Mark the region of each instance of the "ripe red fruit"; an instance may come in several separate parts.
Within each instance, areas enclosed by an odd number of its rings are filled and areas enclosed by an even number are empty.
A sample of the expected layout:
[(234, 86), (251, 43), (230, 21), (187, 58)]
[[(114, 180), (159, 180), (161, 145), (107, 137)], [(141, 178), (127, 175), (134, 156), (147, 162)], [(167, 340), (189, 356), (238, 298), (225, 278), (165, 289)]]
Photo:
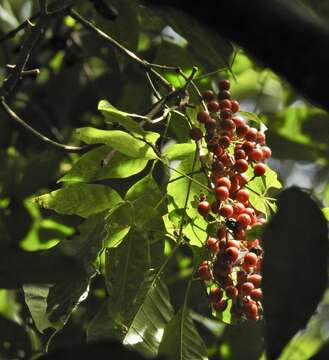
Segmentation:
[(262, 276), (258, 274), (253, 274), (249, 275), (247, 279), (249, 283), (250, 282), (253, 283), (253, 284), (255, 288), (259, 288), (261, 286)]
[(225, 251), (225, 259), (233, 263), (238, 259), (239, 255), (239, 250), (235, 247), (228, 247)]
[(260, 176), (264, 175), (266, 171), (266, 167), (264, 163), (257, 163), (256, 165), (255, 163), (254, 170), (254, 175), (256, 176)]
[(231, 101), (227, 99), (223, 99), (225, 100), (222, 100), (219, 102), (220, 106), (221, 109), (225, 109), (226, 108), (231, 109)]
[(215, 302), (214, 303), (222, 299), (223, 295), (223, 290), (221, 288), (217, 287), (211, 289), (209, 295), (211, 302)]
[(227, 307), (228, 304), (227, 301), (228, 300), (222, 299), (220, 300), (213, 305), (215, 310), (219, 312), (223, 312)]
[(221, 119), (231, 119), (232, 115), (232, 112), (230, 108), (224, 108), (226, 109), (222, 109), (220, 112), (220, 115)]
[(264, 159), (268, 159), (267, 158), (271, 157), (272, 153), (271, 149), (269, 147), (265, 146), (263, 146), (262, 149)]
[(242, 146), (243, 149), (246, 153), (248, 155), (252, 152), (255, 147), (255, 144), (254, 143), (249, 141), (245, 141)]
[(238, 173), (237, 178), (239, 182), (240, 187), (242, 187), (246, 184), (247, 184), (249, 180), (247, 175), (245, 174), (239, 174)]
[(220, 106), (218, 102), (214, 100), (212, 101), (210, 101), (207, 105), (207, 107), (210, 112), (218, 112), (220, 110)]
[(225, 131), (231, 131), (235, 129), (235, 125), (233, 121), (229, 119), (225, 119), (221, 121), (221, 128)]
[(258, 161), (262, 160), (263, 156), (263, 151), (259, 148), (255, 148), (250, 152), (249, 156), (251, 160)]
[(226, 79), (222, 79), (224, 80), (220, 80), (218, 83), (218, 86), (220, 90), (229, 90), (230, 88), (230, 81)]
[(199, 113), (198, 111), (197, 117), (198, 121), (202, 123), (204, 123), (210, 118), (210, 114), (206, 111), (200, 111)]
[(234, 231), (234, 238), (237, 240), (241, 240), (239, 241), (245, 240), (245, 238), (246, 234), (244, 229), (238, 229)]
[(251, 223), (251, 219), (249, 215), (245, 213), (241, 214), (237, 217), (237, 225), (241, 228), (247, 228), (247, 226)]
[(230, 99), (231, 97), (231, 95), (229, 91), (227, 90), (223, 90), (219, 93), (218, 98), (219, 100)]
[(216, 120), (210, 117), (206, 120), (205, 125), (205, 127), (208, 132), (213, 132), (216, 128)]
[(246, 154), (244, 150), (242, 149), (237, 149), (236, 151), (235, 149), (234, 156), (236, 160), (242, 159), (245, 159), (246, 158)]
[(219, 251), (219, 243), (218, 239), (213, 237), (209, 237), (207, 240), (207, 245), (211, 252), (216, 253)]
[(250, 127), (247, 132), (245, 136), (246, 140), (249, 141), (256, 141), (257, 137), (258, 130), (256, 128), (252, 127)]
[(190, 131), (190, 135), (191, 139), (196, 140), (194, 141), (198, 141), (202, 138), (203, 134), (201, 129), (196, 127), (193, 127)]
[(258, 131), (257, 136), (257, 143), (262, 144), (264, 144), (266, 139), (266, 137), (264, 133), (260, 131)]
[(229, 178), (225, 177), (221, 177), (216, 179), (216, 186), (221, 187), (219, 186), (224, 186), (228, 188), (229, 190), (231, 187), (231, 182)]
[(256, 266), (258, 260), (257, 255), (251, 252), (248, 252), (244, 257), (244, 262), (246, 265), (247, 266), (251, 267)]
[(210, 269), (208, 265), (200, 265), (198, 269), (198, 274), (201, 280), (207, 281), (212, 279), (212, 274)]
[(201, 201), (198, 205), (198, 212), (203, 216), (207, 216), (209, 213), (211, 209), (209, 202), (204, 200), (205, 201)]
[(227, 152), (223, 154), (220, 158), (220, 160), (223, 162), (224, 166), (225, 166), (229, 168), (233, 166), (235, 162), (233, 157), (228, 153)]
[(227, 205), (222, 206), (219, 210), (219, 214), (224, 217), (228, 218), (232, 216), (233, 214), (233, 208), (232, 206), (227, 204)]
[(232, 119), (232, 120), (235, 124), (237, 126), (246, 125), (246, 123), (245, 119), (239, 116), (234, 116)]
[(244, 311), (244, 312), (249, 320), (253, 320), (255, 321), (259, 319), (258, 310), (258, 308), (254, 301), (250, 301), (246, 303), (245, 303), (243, 307)]
[(249, 126), (245, 124), (240, 124), (242, 125), (236, 125), (236, 133), (238, 137), (244, 137), (248, 131), (249, 127)]
[(240, 288), (242, 294), (246, 296), (248, 296), (253, 289), (254, 289), (254, 285), (250, 282), (246, 282), (242, 284)]
[(219, 145), (224, 148), (226, 148), (230, 145), (231, 141), (229, 137), (227, 136), (221, 136), (219, 139)]
[(248, 201), (249, 197), (249, 191), (245, 189), (239, 189), (241, 190), (237, 190), (239, 191), (237, 192), (235, 197), (237, 201), (244, 203), (247, 201)]
[(201, 93), (203, 94), (201, 94), (204, 101), (209, 102), (213, 100), (215, 100), (215, 95), (213, 91), (211, 90), (206, 90)]
[(231, 108), (233, 113), (235, 113), (240, 111), (240, 106), (239, 102), (235, 100), (231, 100)]
[(230, 247), (236, 247), (238, 250), (240, 247), (240, 242), (235, 240), (228, 240), (227, 242), (227, 246)]
[(225, 227), (223, 226), (224, 227), (219, 227), (217, 231), (217, 235), (218, 239), (223, 240), (221, 239), (226, 239), (227, 233), (227, 231)]
[(225, 201), (229, 196), (229, 192), (228, 188), (224, 186), (220, 186), (215, 189), (215, 193), (216, 197), (219, 201)]
[(248, 162), (244, 159), (238, 159), (235, 164), (235, 169), (238, 173), (242, 173), (247, 171), (248, 167)]
[(245, 209), (245, 207), (242, 203), (238, 202), (236, 204), (235, 202), (233, 206), (234, 212), (234, 214), (237, 215), (244, 213)]
[(235, 299), (238, 295), (238, 289), (235, 287), (233, 286), (229, 286), (225, 288), (225, 290), (227, 297), (232, 298), (230, 299)]
[(212, 169), (214, 173), (219, 173), (223, 172), (224, 168), (224, 163), (217, 159), (213, 162), (212, 167)]
[(255, 216), (255, 210), (253, 208), (249, 207), (247, 208), (245, 208), (244, 213), (248, 214), (250, 217), (251, 218)]
[(263, 296), (262, 291), (261, 289), (253, 289), (252, 291), (251, 289), (250, 296), (251, 298), (256, 301), (261, 301)]

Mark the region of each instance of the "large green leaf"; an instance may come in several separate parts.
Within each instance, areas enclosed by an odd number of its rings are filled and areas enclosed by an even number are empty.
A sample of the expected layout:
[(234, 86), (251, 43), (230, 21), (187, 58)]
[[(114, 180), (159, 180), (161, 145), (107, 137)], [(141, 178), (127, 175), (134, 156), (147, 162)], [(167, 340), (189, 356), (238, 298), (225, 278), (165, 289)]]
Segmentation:
[(121, 198), (116, 191), (107, 186), (91, 184), (78, 183), (80, 184), (73, 184), (69, 186), (35, 198), (35, 201), (41, 206), (50, 209), (52, 209), (61, 214), (73, 214), (85, 217), (92, 215), (113, 207), (121, 201)]
[(133, 136), (123, 131), (119, 130), (102, 130), (90, 127), (83, 128), (76, 129), (76, 135), (78, 139), (83, 141), (88, 144), (105, 144), (110, 146), (114, 149), (128, 156), (135, 158), (155, 159), (157, 156), (152, 148), (147, 142), (154, 143), (159, 135), (155, 133), (151, 133), (145, 136), (146, 142), (142, 139)]
[(164, 154), (170, 161), (173, 160), (183, 160), (188, 157), (195, 153), (196, 146), (195, 143), (182, 143), (180, 144), (174, 144), (165, 149)]
[(91, 323), (88, 329), (88, 339), (95, 340), (107, 338), (115, 338), (121, 341), (126, 345), (131, 346), (148, 356), (156, 356), (165, 326), (170, 320), (173, 314), (173, 309), (170, 303), (168, 290), (158, 273), (155, 274), (153, 270), (146, 273), (145, 278), (139, 289), (135, 299), (131, 299), (130, 303), (127, 309), (121, 309), (121, 319), (113, 319), (111, 316), (111, 308), (104, 307)]
[(196, 329), (189, 310), (186, 306), (183, 306), (167, 325), (165, 329), (159, 349), (159, 354), (167, 356), (171, 360), (203, 360), (208, 359), (206, 346)]
[[(93, 264), (103, 246), (103, 242), (106, 236), (104, 225), (104, 214), (98, 214), (91, 217), (79, 226), (79, 235), (72, 239), (63, 241), (60, 244), (48, 251), (49, 253), (62, 254), (68, 254), (75, 259), (81, 264), (83, 271), (72, 273), (67, 269), (64, 276), (56, 281), (50, 281), (46, 284), (24, 285), (23, 289), (27, 306), (28, 306), (37, 329), (42, 333), (48, 328), (59, 329), (64, 326), (75, 307), (88, 296), (90, 279), (95, 275), (96, 270)], [(59, 268), (52, 268), (53, 273), (59, 272)]]
[(108, 146), (104, 145), (90, 151), (81, 157), (79, 159), (73, 166), (71, 170), (63, 177), (59, 180), (65, 182), (89, 182), (99, 180), (115, 178), (126, 178), (136, 174), (143, 170), (147, 164), (148, 159), (131, 158), (115, 150)]

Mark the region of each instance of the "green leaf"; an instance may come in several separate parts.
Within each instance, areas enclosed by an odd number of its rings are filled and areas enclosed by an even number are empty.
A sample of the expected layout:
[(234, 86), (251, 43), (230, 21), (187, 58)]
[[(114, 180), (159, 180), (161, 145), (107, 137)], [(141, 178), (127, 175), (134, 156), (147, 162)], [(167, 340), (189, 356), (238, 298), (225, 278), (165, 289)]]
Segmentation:
[(159, 349), (159, 354), (167, 357), (171, 360), (203, 360), (208, 359), (206, 346), (196, 329), (189, 310), (186, 306), (183, 306), (171, 320), (166, 327), (164, 333)]
[(47, 284), (25, 285), (23, 287), (26, 303), (29, 309), (37, 329), (42, 333), (49, 328), (60, 330), (65, 324), (76, 306), (87, 297), (89, 290), (89, 283), (91, 278), (96, 274), (96, 270), (93, 264), (103, 246), (103, 241), (105, 237), (106, 233), (104, 229), (104, 213), (90, 217), (79, 226), (79, 231), (80, 235), (68, 240), (63, 241), (53, 248), (46, 252), (50, 254), (68, 254), (74, 259), (80, 263), (84, 271), (76, 272), (66, 269), (61, 269), (60, 264), (56, 267), (51, 268), (55, 274), (60, 270), (64, 273), (61, 279), (54, 281), (49, 280)]
[(168, 289), (158, 274), (153, 271), (148, 271), (135, 298), (130, 301), (128, 308), (122, 308), (120, 312), (120, 316), (115, 319), (111, 318), (111, 308), (106, 306), (101, 311), (90, 324), (88, 328), (88, 337), (89, 341), (107, 338), (114, 338), (123, 342), (123, 344), (131, 346), (147, 356), (157, 356), (158, 348), (165, 327), (173, 315), (173, 309), (170, 303)]
[(105, 116), (107, 122), (111, 123), (116, 122), (118, 123), (129, 131), (136, 134), (143, 135), (144, 131), (140, 127), (137, 122), (134, 121), (131, 117), (143, 118), (145, 117), (135, 114), (131, 114), (117, 109), (106, 100), (101, 100), (98, 105), (98, 110), (102, 111)]
[(251, 229), (247, 231), (246, 236), (246, 240), (248, 241), (252, 241), (256, 239), (260, 239), (262, 235), (264, 229), (264, 225), (256, 225), (251, 228)]
[(196, 149), (195, 143), (184, 143), (180, 144), (174, 144), (166, 148), (163, 154), (169, 161), (176, 160), (183, 160), (188, 157), (195, 153), (195, 149)]
[(240, 114), (245, 117), (249, 120), (253, 121), (254, 122), (259, 126), (263, 123), (261, 119), (254, 113), (245, 111), (239, 111), (239, 115)]
[(120, 153), (108, 146), (101, 146), (92, 150), (80, 157), (69, 172), (58, 181), (65, 182), (88, 182), (106, 179), (117, 178), (126, 178), (136, 174), (143, 170), (146, 167), (148, 160), (128, 157), (124, 154)]
[(52, 209), (61, 214), (66, 214), (70, 215), (73, 214), (85, 217), (92, 215), (111, 208), (120, 202), (121, 198), (116, 191), (107, 186), (92, 184), (73, 184), (69, 186), (35, 198), (34, 201), (44, 208)]
[[(86, 127), (84, 128), (80, 128), (76, 130), (76, 135), (79, 140), (83, 141), (88, 144), (105, 144), (110, 146), (114, 149), (126, 155), (135, 158), (154, 159), (158, 158), (151, 146), (141, 139), (135, 137), (123, 131), (117, 130), (102, 130), (90, 127)], [(145, 136), (147, 139), (147, 141), (152, 140), (151, 142), (154, 142), (154, 139), (160, 135), (152, 132), (149, 136)]]
[(326, 208), (323, 208), (322, 211), (324, 216), (329, 223), (329, 207)]

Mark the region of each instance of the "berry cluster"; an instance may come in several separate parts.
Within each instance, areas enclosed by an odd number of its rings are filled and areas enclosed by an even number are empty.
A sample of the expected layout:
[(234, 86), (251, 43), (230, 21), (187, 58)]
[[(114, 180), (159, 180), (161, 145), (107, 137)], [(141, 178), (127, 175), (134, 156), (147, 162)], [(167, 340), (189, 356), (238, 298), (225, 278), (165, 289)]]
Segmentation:
[[(211, 90), (204, 91), (202, 95), (208, 109), (200, 112), (196, 115), (201, 127), (191, 128), (191, 138), (198, 142), (204, 139), (208, 150), (208, 161), (206, 166), (213, 191), (206, 195), (201, 195), (198, 205), (198, 212), (208, 221), (216, 224), (216, 234), (208, 237), (206, 246), (209, 250), (209, 259), (205, 260), (199, 265), (198, 272), (200, 279), (206, 281), (209, 288), (210, 300), (214, 309), (218, 312), (223, 312), (230, 304), (230, 311), (234, 320), (242, 319), (259, 320), (262, 311), (261, 302), (262, 297), (260, 269), (263, 255), (260, 240), (246, 241), (246, 231), (255, 225), (263, 224), (265, 220), (264, 215), (254, 209), (249, 201), (249, 192), (246, 184), (255, 177), (264, 175), (266, 171), (265, 160), (271, 156), (271, 149), (265, 145), (265, 133), (249, 125), (243, 117), (236, 115), (240, 110), (239, 101), (231, 100), (230, 89), (230, 82), (222, 79), (219, 83), (219, 92), (218, 96)], [(249, 180), (246, 174), (247, 170), (253, 168), (253, 176)]]

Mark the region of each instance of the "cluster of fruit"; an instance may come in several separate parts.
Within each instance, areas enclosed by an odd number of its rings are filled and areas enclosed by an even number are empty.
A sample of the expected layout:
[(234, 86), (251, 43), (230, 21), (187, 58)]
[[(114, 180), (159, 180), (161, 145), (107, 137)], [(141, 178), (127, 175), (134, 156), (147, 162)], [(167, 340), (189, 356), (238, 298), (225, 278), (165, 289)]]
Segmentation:
[[(202, 93), (207, 109), (199, 112), (197, 116), (200, 126), (191, 129), (191, 138), (197, 141), (204, 139), (208, 150), (208, 173), (212, 189), (210, 193), (201, 195), (198, 206), (199, 213), (206, 219), (217, 224), (215, 236), (209, 236), (206, 245), (209, 249), (209, 258), (201, 263), (198, 269), (198, 274), (201, 279), (207, 282), (210, 300), (214, 309), (218, 312), (229, 310), (234, 320), (243, 319), (258, 320), (262, 312), (261, 302), (262, 298), (260, 269), (263, 256), (263, 252), (259, 238), (251, 241), (246, 241), (246, 232), (254, 226), (266, 223), (264, 215), (255, 210), (249, 201), (248, 183), (255, 177), (262, 176), (266, 173), (266, 167), (264, 161), (272, 155), (269, 147), (265, 145), (265, 133), (249, 125), (243, 117), (235, 115), (240, 111), (239, 101), (231, 100), (230, 89), (230, 82), (222, 79), (219, 83), (219, 92), (218, 97), (211, 89)], [(253, 169), (253, 175), (249, 180), (246, 174), (248, 169)]]

